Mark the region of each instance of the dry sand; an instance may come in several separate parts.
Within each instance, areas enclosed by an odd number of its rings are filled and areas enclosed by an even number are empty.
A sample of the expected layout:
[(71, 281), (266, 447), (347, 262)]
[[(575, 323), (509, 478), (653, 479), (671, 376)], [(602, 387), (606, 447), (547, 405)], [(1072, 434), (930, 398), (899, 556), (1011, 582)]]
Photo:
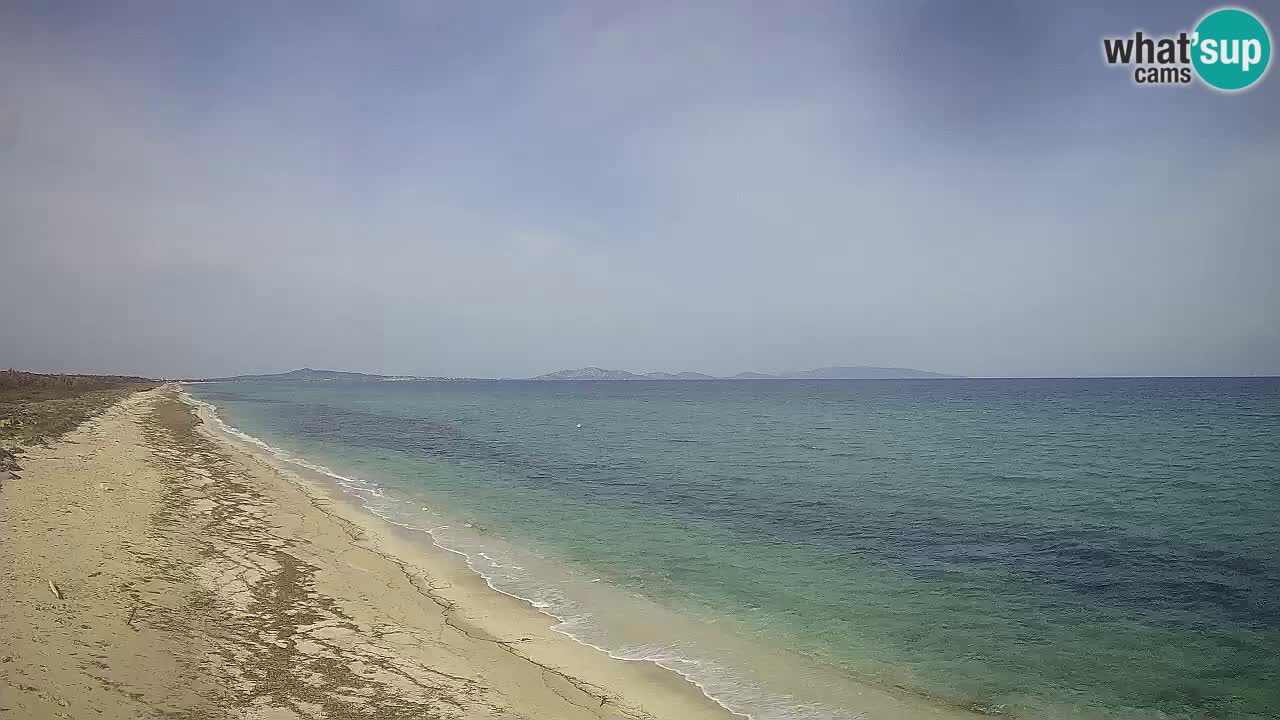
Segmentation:
[(133, 395), (48, 448), (31, 449), (18, 476), (0, 490), (0, 718), (522, 718), (556, 720), (584, 718), (732, 718), (679, 676), (651, 665), (613, 660), (550, 630), (550, 620), (520, 601), (494, 592), (452, 556), (405, 541), (392, 527), (208, 431), (171, 386)]

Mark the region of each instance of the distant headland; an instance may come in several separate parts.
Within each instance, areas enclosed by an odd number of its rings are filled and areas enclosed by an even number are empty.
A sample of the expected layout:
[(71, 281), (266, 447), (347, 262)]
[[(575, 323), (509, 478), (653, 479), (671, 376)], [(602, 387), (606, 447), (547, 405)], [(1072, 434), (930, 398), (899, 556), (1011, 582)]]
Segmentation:
[[(802, 380), (825, 379), (949, 379), (963, 376), (905, 368), (862, 366), (831, 367), (775, 373), (743, 372), (730, 376), (716, 376), (692, 371), (638, 373), (590, 366), (553, 372), (529, 378), (500, 378), (539, 381), (707, 381), (730, 380)], [(241, 375), (227, 377), (192, 379), (187, 382), (238, 381), (365, 382), (388, 381), (450, 381), (498, 379), (496, 378), (384, 375), (302, 368), (293, 371), (271, 374)]]

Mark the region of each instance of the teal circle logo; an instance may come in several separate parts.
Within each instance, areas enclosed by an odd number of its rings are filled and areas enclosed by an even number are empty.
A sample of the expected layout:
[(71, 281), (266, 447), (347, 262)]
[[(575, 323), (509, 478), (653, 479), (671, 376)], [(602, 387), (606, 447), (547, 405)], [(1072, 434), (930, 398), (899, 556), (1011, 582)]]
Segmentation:
[(1245, 89), (1261, 79), (1268, 67), (1271, 53), (1271, 38), (1267, 27), (1253, 14), (1237, 8), (1223, 8), (1210, 13), (1201, 20), (1194, 30), (1192, 62), (1200, 78), (1211, 87), (1225, 91), (1235, 91)]

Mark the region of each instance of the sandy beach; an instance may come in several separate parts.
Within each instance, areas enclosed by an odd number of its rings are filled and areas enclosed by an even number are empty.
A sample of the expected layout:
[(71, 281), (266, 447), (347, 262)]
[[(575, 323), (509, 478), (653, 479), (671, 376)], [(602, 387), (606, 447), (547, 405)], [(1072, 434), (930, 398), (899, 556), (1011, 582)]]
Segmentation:
[(464, 718), (727, 718), (733, 716), (677, 675), (649, 664), (613, 660), (550, 630), (551, 620), (517, 599), (494, 592), (446, 551), (432, 553), (397, 536), (396, 529), (210, 432), (173, 386), (132, 395), (47, 448), (30, 448), (18, 474), (0, 489), (0, 640), (0, 717)]

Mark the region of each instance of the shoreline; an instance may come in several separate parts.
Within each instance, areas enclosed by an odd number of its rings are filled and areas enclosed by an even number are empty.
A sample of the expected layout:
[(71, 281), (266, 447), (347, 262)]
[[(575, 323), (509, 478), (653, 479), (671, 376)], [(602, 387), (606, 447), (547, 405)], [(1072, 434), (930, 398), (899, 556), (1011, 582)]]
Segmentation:
[(28, 448), (20, 475), (0, 490), (0, 596), (0, 638), (0, 717), (95, 717), (121, 720), (160, 716), (279, 720), (310, 718), (504, 718), (536, 720), (731, 719), (730, 714), (677, 675), (652, 665), (615, 661), (550, 630), (548, 619), (514, 598), (495, 592), (454, 558), (416, 554), (405, 539), (339, 499), (306, 493), (305, 485), (217, 435), (168, 386), (131, 395), (48, 446)]
[[(515, 602), (528, 621), (540, 624), (550, 635), (552, 648), (559, 641), (578, 649), (569, 653), (574, 666), (565, 669), (569, 675), (593, 676), (602, 662), (643, 669), (640, 674), (655, 677), (663, 692), (694, 693), (698, 699), (712, 704), (716, 717), (761, 720), (793, 717), (792, 713), (808, 707), (803, 717), (871, 719), (882, 718), (957, 720), (980, 717), (982, 713), (908, 693), (894, 693), (856, 680), (839, 679), (849, 686), (834, 695), (855, 701), (857, 706), (833, 705), (824, 709), (798, 697), (786, 696), (794, 707), (780, 708), (773, 704), (767, 711), (752, 713), (733, 707), (733, 701), (719, 698), (694, 676), (649, 657), (622, 657), (609, 648), (589, 642), (560, 627), (566, 619), (540, 607), (536, 601), (495, 586), (492, 579), (474, 565), (471, 553), (442, 544), (432, 528), (417, 527), (385, 517), (366, 505), (362, 493), (376, 492), (371, 486), (271, 444), (226, 422), (218, 413), (217, 408), (182, 389), (181, 396), (203, 420), (202, 430), (219, 442), (227, 443), (274, 470), (285, 481), (297, 484), (313, 502), (325, 505), (321, 509), (381, 537), (397, 561), (420, 567), (430, 574), (463, 573), (480, 585), (480, 592), (468, 595), (465, 602), (482, 608), (500, 598)], [(565, 648), (548, 653), (550, 658), (565, 660)], [(609, 682), (592, 676), (592, 682)], [(699, 663), (681, 657), (682, 662)]]
[[(596, 685), (599, 664), (621, 664), (619, 671), (603, 674), (611, 676), (629, 675), (636, 669), (646, 684), (653, 683), (659, 693), (670, 692), (683, 697), (680, 701), (694, 707), (708, 704), (705, 717), (732, 720), (752, 719), (751, 715), (733, 710), (705, 690), (695, 679), (653, 660), (621, 657), (554, 626), (565, 620), (537, 606), (532, 600), (496, 587), (491, 580), (471, 565), (469, 553), (441, 544), (430, 529), (411, 527), (383, 517), (360, 504), (360, 498), (337, 483), (341, 475), (301, 458), (279, 456), (283, 451), (227, 423), (210, 403), (197, 399), (179, 386), (178, 397), (204, 422), (198, 430), (216, 442), (226, 444), (279, 475), (280, 479), (299, 488), (315, 508), (340, 522), (349, 523), (377, 538), (374, 543), (385, 558), (408, 569), (415, 569), (433, 577), (448, 576), (453, 586), (467, 585), (470, 579), (482, 585), (479, 592), (467, 591), (465, 606), (461, 598), (443, 595), (429, 589), (422, 592), (445, 609), (482, 607), (491, 603), (503, 606), (518, 603), (519, 624), (537, 623), (553, 634), (544, 638), (552, 647), (544, 658), (511, 651), (516, 656), (565, 677), (568, 682), (607, 690), (613, 688)], [(496, 623), (487, 627), (484, 619), (472, 618), (484, 633), (500, 634), (510, 623)], [(554, 668), (549, 664), (571, 658), (576, 666), (570, 669)], [(431, 548), (423, 548), (422, 535), (430, 542)], [(494, 608), (511, 612), (511, 607)], [(704, 715), (679, 715), (692, 718)], [(591, 654), (583, 658), (583, 650)]]

